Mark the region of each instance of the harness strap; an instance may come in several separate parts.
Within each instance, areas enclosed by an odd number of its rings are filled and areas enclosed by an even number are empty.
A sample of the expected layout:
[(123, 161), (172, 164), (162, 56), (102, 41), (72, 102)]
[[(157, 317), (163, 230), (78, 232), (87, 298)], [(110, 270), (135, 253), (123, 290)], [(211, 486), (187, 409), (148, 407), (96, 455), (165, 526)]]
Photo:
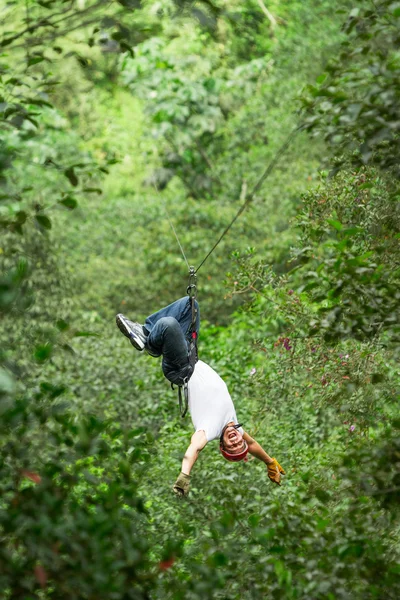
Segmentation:
[[(196, 327), (198, 309), (196, 305), (196, 294), (197, 290), (196, 283), (196, 273), (194, 267), (190, 267), (189, 272), (189, 284), (187, 288), (187, 293), (189, 297), (191, 305), (191, 313), (192, 317), (190, 326), (188, 332), (187, 332), (190, 337), (188, 355), (189, 364), (191, 367), (191, 373), (184, 379), (182, 384), (178, 384), (178, 393), (180, 413), (182, 418), (188, 413), (189, 393), (188, 383), (190, 378), (194, 371), (195, 366), (198, 361), (197, 334)], [(174, 389), (174, 384), (171, 382), (171, 388)]]
[[(186, 415), (188, 408), (189, 397), (188, 382), (188, 378), (185, 378), (183, 386), (179, 386), (179, 404), (181, 417), (184, 418)], [(183, 389), (184, 402), (183, 403), (182, 394), (182, 387)]]
[[(182, 418), (186, 416), (188, 410), (189, 396), (188, 382), (191, 377), (187, 377), (183, 380), (183, 384), (178, 384), (178, 388), (179, 410)], [(170, 389), (175, 390), (173, 382)], [(183, 396), (182, 393), (182, 388), (183, 390)]]
[[(183, 380), (183, 384), (178, 386), (179, 404), (181, 417), (184, 418), (188, 410), (189, 396), (189, 392), (188, 383), (190, 378), (194, 371), (195, 366), (198, 361), (197, 340), (197, 334), (194, 330), (191, 335), (191, 339), (189, 349), (189, 363), (192, 368), (189, 376), (188, 376)], [(183, 399), (182, 396), (182, 387), (183, 389)]]

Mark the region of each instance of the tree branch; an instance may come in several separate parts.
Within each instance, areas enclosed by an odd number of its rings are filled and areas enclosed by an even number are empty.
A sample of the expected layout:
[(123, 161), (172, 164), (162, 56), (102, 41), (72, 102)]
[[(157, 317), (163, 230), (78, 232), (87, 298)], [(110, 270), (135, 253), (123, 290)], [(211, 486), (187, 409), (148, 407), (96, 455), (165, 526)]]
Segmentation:
[[(32, 33), (38, 29), (42, 27), (54, 27), (60, 23), (64, 21), (77, 16), (81, 17), (83, 15), (93, 11), (105, 5), (105, 4), (109, 4), (109, 0), (100, 0), (100, 1), (89, 7), (78, 12), (68, 13), (70, 14), (65, 15), (65, 8), (62, 12), (55, 13), (49, 17), (39, 20), (36, 24), (32, 24), (27, 27), (23, 30), (10, 37), (3, 40), (3, 46), (7, 46), (11, 44), (18, 39), (19, 39), (28, 33)], [(59, 16), (59, 15), (63, 15), (63, 17), (50, 23), (49, 19)], [(66, 9), (67, 11), (72, 9)]]
[(262, 11), (267, 17), (271, 24), (272, 29), (274, 30), (277, 25), (278, 24), (287, 25), (287, 22), (283, 19), (279, 17), (275, 18), (264, 4), (263, 0), (257, 0), (258, 3)]
[(34, 46), (43, 45), (48, 42), (51, 42), (60, 37), (63, 37), (72, 32), (78, 29), (87, 27), (87, 26), (95, 24), (98, 20), (98, 18), (93, 16), (93, 18), (73, 26), (69, 26), (67, 30), (58, 31), (52, 35), (49, 35), (45, 37), (40, 37), (36, 43), (32, 40), (27, 41), (24, 43), (18, 44), (12, 47), (12, 50), (25, 47), (27, 43), (29, 43)]
[(263, 0), (257, 0), (258, 3), (263, 13), (266, 15), (270, 22), (273, 30), (277, 25), (277, 21), (267, 8), (264, 3)]

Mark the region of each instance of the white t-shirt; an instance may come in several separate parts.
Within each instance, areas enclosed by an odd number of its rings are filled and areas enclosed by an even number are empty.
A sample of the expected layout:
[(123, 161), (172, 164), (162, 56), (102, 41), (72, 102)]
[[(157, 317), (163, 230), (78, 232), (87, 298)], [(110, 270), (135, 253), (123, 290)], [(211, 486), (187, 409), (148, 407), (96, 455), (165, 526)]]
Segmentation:
[[(220, 437), (223, 429), (229, 422), (237, 423), (237, 419), (234, 406), (226, 385), (219, 375), (207, 364), (200, 360), (196, 363), (194, 371), (188, 383), (189, 393), (189, 409), (194, 427), (196, 431), (204, 430), (207, 440), (210, 441)], [(238, 429), (243, 435), (243, 428)]]

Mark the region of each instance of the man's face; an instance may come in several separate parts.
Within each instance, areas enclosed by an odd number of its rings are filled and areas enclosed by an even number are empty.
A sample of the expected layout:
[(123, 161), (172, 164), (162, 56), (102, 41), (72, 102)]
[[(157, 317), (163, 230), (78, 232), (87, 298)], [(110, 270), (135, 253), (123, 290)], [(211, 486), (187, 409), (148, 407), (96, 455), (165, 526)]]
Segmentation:
[(233, 424), (227, 427), (224, 433), (223, 438), (223, 446), (226, 451), (232, 454), (237, 454), (243, 451), (244, 447), (244, 442), (242, 434), (236, 429)]

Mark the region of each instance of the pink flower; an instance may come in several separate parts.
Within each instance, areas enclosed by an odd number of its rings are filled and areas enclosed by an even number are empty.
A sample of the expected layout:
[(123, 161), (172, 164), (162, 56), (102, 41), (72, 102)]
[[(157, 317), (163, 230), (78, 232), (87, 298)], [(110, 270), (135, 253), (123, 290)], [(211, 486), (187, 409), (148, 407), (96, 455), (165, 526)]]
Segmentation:
[(353, 432), (355, 429), (355, 425), (351, 425), (349, 429), (349, 432)]
[(252, 368), (250, 372), (250, 376), (252, 376), (256, 373), (257, 369), (256, 368)]
[(292, 347), (290, 344), (290, 338), (284, 338), (282, 343), (283, 343), (284, 348), (288, 351), (289, 351), (293, 348)]
[(290, 295), (293, 295), (294, 291), (294, 289), (293, 291), (292, 289), (288, 291), (289, 296)]

